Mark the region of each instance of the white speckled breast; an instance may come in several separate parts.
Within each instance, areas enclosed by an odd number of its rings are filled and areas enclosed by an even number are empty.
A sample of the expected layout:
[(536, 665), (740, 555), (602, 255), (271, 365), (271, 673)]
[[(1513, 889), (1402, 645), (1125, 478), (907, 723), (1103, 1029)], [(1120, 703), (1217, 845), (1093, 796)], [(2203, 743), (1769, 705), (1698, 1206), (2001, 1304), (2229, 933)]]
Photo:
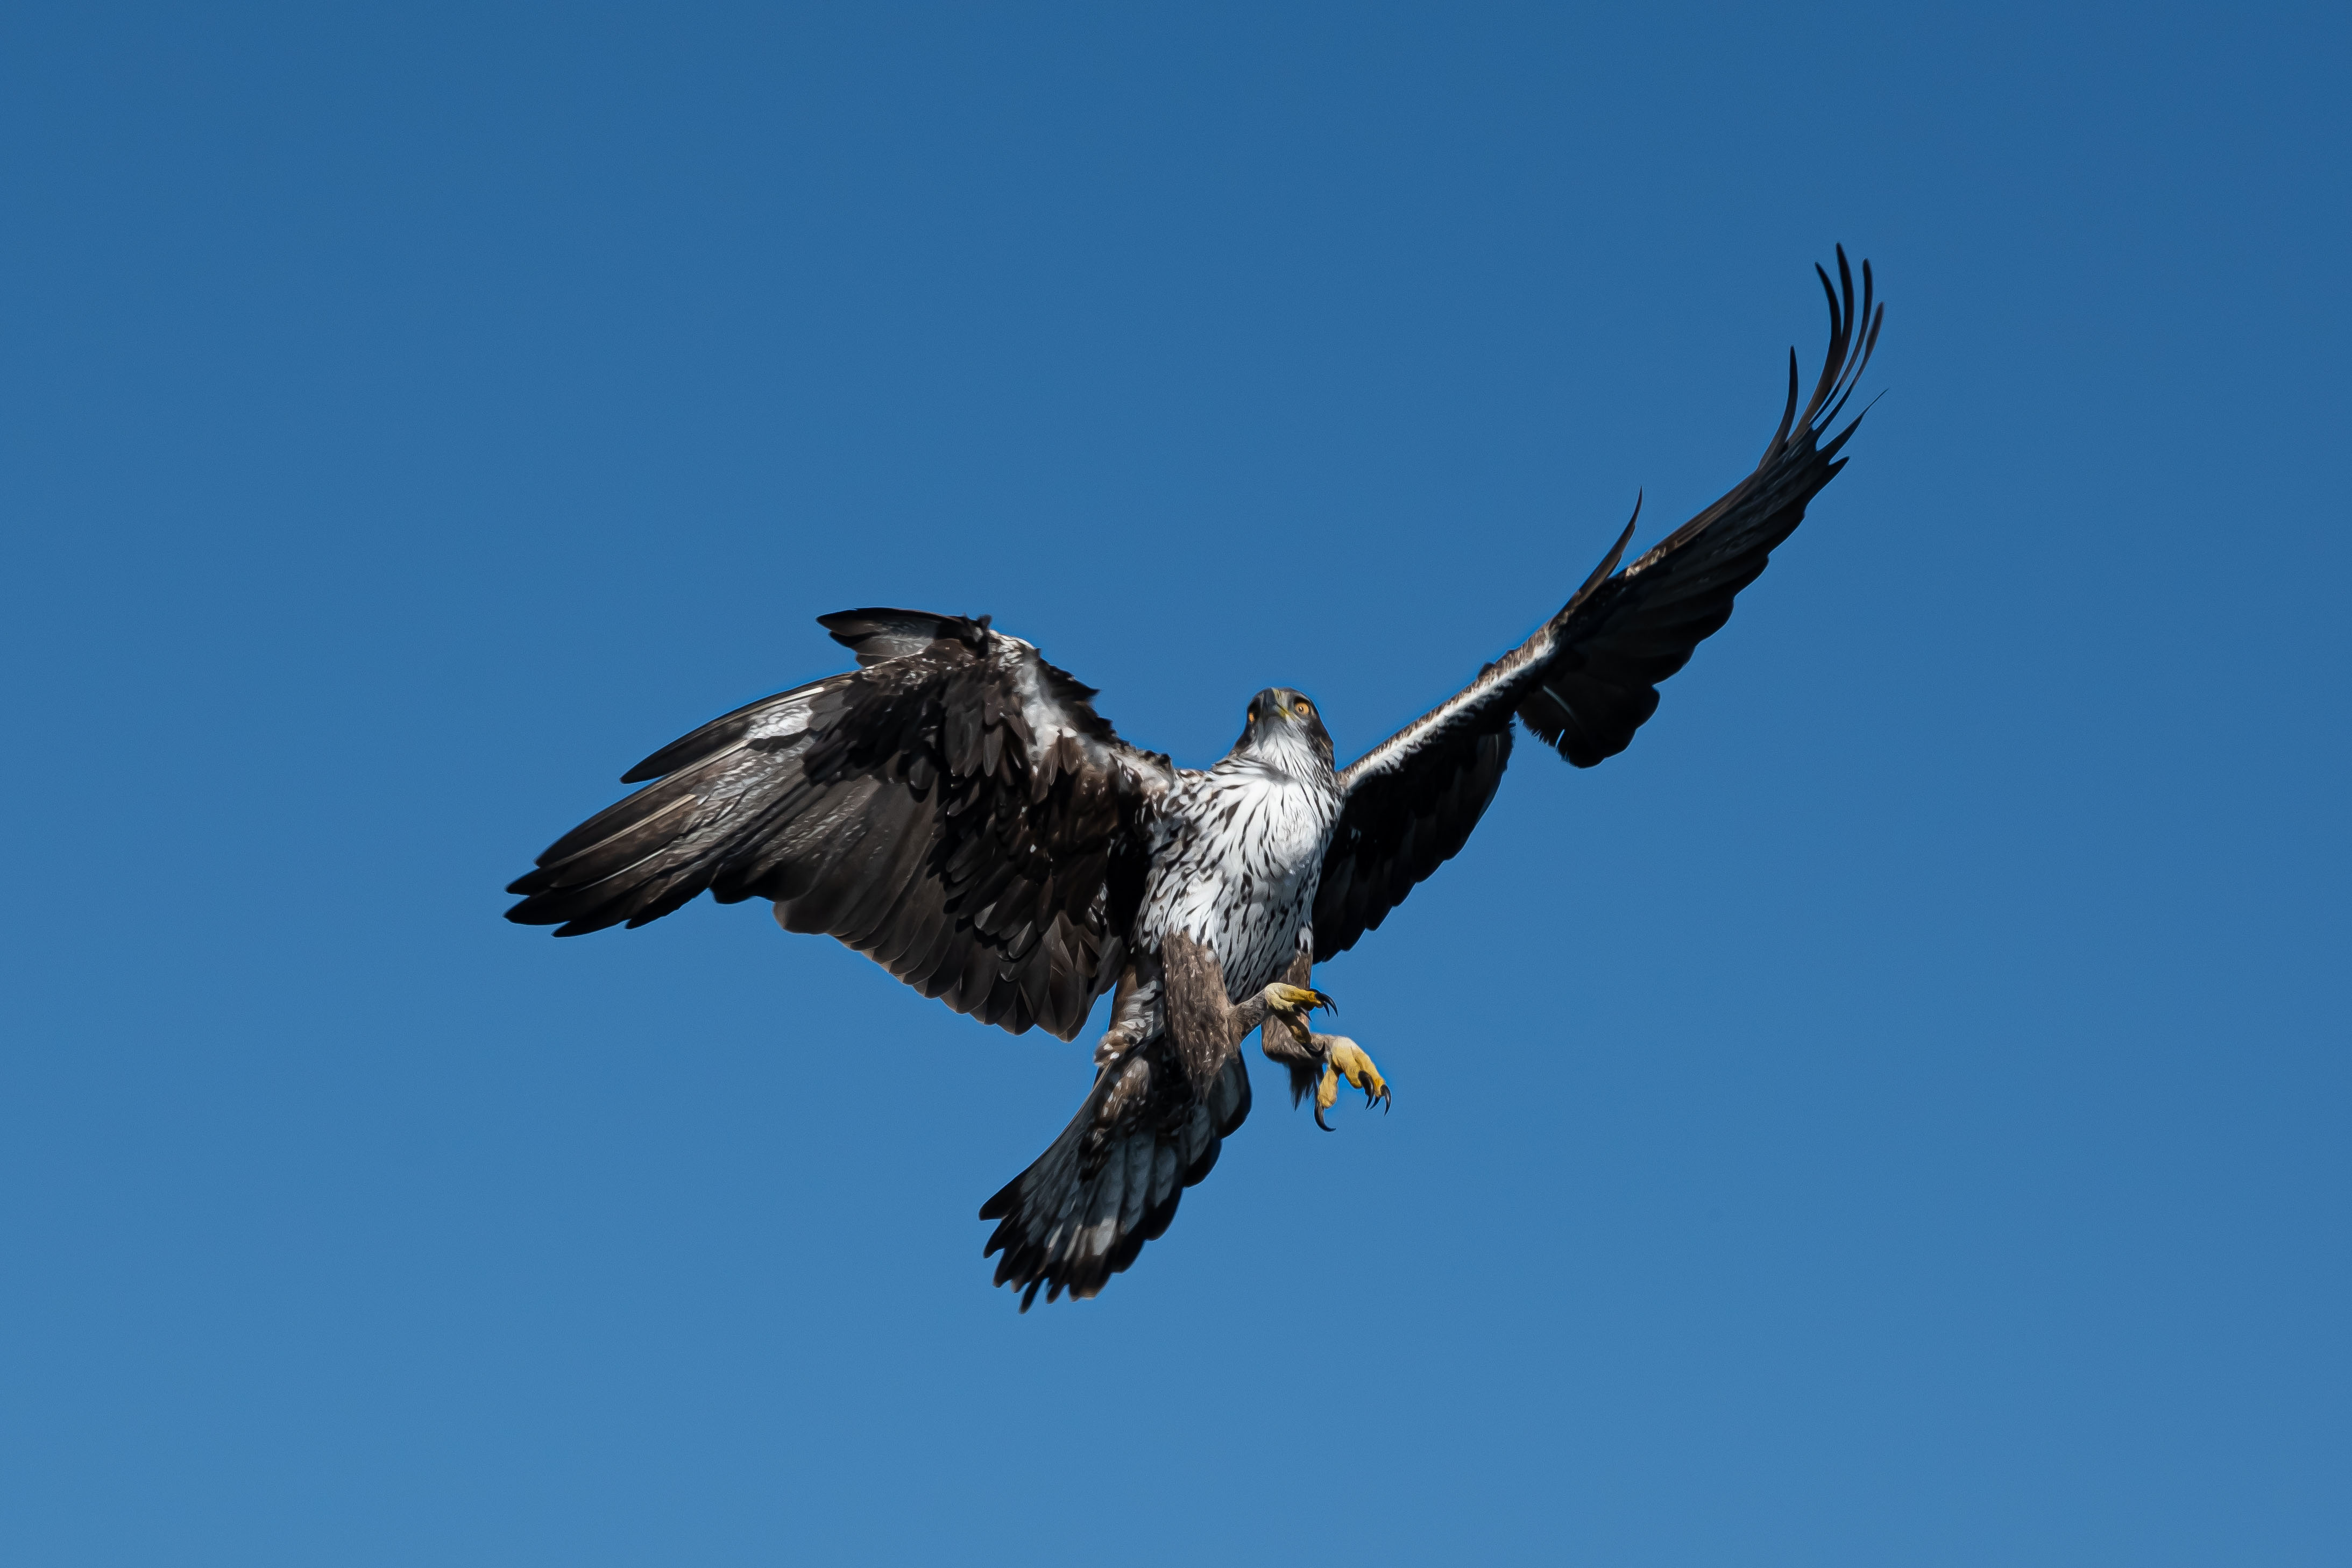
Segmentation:
[(1154, 946), (1169, 934), (1181, 931), (1206, 946), (1221, 960), (1229, 996), (1237, 1001), (1281, 977), (1307, 936), (1324, 854), (1336, 821), (1340, 800), (1327, 767), (1319, 776), (1280, 770), (1257, 759), (1230, 756), (1207, 773), (1184, 773), (1164, 809), (1139, 925), (1142, 937)]

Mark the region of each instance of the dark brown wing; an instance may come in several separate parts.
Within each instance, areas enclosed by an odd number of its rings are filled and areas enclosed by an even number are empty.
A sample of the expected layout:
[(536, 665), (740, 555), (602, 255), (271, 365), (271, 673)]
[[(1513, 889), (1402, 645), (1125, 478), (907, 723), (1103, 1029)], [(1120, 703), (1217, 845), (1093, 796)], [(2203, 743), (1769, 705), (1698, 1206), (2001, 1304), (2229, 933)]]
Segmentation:
[(1736, 594), (1762, 572), (1771, 552), (1801, 522), (1807, 504), (1844, 465), (1839, 454), (1861, 419), (1829, 435), (1875, 344), (1883, 317), (1865, 261), (1858, 309), (1853, 277), (1841, 246), (1837, 285), (1818, 267), (1831, 313), (1830, 345), (1812, 397), (1799, 414), (1799, 368), (1791, 351), (1788, 403), (1779, 428), (1756, 469), (1736, 487), (1622, 571), (1616, 569), (1633, 530), (1631, 523), (1591, 578), (1563, 609), (1518, 648), (1486, 667), (1468, 688), (1372, 750), (1340, 775), (1346, 802), (1324, 864), (1315, 914), (1317, 956), (1323, 960), (1349, 948), (1465, 842), (1492, 798), (1509, 756), (1513, 716), (1577, 767), (1589, 767), (1623, 749), (1658, 706), (1657, 685), (1683, 667), (1698, 643), (1727, 622)]
[(983, 621), (878, 609), (826, 616), (821, 623), (857, 653), (861, 668), (751, 704), (661, 749), (623, 778), (655, 781), (558, 840), (509, 891), (523, 896), (507, 918), (573, 935), (660, 918), (708, 889), (720, 903), (765, 896), (787, 929), (832, 934), (950, 1007), (1019, 1033), (1035, 1023), (1067, 1040), (1078, 1031), (1097, 994), (1114, 981), (1148, 863), (1138, 816), (1171, 777), (1166, 760), (1129, 748), (1087, 703), (1093, 692)]

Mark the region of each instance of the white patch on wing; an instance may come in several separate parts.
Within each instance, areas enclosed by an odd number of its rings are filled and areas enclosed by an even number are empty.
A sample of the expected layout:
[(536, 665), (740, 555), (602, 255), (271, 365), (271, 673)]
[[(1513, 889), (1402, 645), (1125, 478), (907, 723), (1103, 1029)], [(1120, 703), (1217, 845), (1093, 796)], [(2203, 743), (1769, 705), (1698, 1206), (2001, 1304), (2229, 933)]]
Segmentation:
[(746, 739), (768, 739), (788, 737), (801, 733), (807, 728), (810, 721), (811, 700), (816, 694), (812, 694), (778, 706), (760, 715), (746, 732)]
[(1042, 660), (1034, 645), (1005, 633), (992, 632), (997, 665), (1007, 673), (1021, 704), (1021, 716), (1033, 735), (1032, 761), (1066, 735), (1076, 741), (1090, 766), (1099, 769), (1121, 768), (1148, 792), (1156, 792), (1169, 782), (1163, 776), (1135, 767), (1135, 756), (1085, 734), (1071, 724), (1067, 709), (1045, 688)]

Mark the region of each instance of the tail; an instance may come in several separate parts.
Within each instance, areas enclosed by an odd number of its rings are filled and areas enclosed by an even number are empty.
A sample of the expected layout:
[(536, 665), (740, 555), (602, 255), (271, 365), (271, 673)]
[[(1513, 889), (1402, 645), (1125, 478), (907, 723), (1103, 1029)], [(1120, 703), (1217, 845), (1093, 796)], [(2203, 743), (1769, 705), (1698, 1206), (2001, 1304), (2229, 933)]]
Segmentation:
[(1049, 1302), (1066, 1291), (1074, 1299), (1092, 1298), (1172, 1221), (1183, 1188), (1203, 1180), (1217, 1162), (1223, 1139), (1240, 1126), (1250, 1110), (1250, 1083), (1241, 1054), (1232, 1052), (1204, 1094), (1196, 1094), (1173, 1047), (1163, 1033), (1116, 1059), (1104, 1069), (1076, 1115), (1040, 1157), (982, 1207), (980, 1218), (999, 1220), (982, 1256), (1003, 1252), (994, 1270), (994, 1283), (1024, 1288), (1020, 1308), (1025, 1313), (1042, 1287)]

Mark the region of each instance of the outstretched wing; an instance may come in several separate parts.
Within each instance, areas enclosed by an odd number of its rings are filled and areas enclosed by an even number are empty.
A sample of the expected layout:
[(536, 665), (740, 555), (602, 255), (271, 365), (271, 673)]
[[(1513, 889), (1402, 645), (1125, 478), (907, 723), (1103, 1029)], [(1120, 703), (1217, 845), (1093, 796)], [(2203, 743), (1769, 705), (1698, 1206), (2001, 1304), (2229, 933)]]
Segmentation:
[(1738, 485), (1621, 572), (1616, 569), (1633, 530), (1632, 522), (1577, 595), (1527, 642), (1482, 671), (1468, 688), (1368, 753), (1340, 775), (1345, 804), (1323, 867), (1313, 922), (1318, 961), (1346, 950), (1465, 843), (1492, 798), (1510, 755), (1512, 716), (1577, 767), (1589, 767), (1623, 749), (1658, 706), (1657, 685), (1685, 665), (1697, 644), (1728, 621), (1736, 594), (1762, 572), (1771, 552), (1801, 522), (1807, 504), (1844, 465), (1839, 455), (1861, 417), (1828, 436), (1874, 348), (1883, 318), (1865, 260), (1857, 310), (1853, 273), (1840, 246), (1836, 286), (1817, 267), (1830, 306), (1831, 333), (1824, 366), (1801, 416), (1798, 365), (1791, 350), (1789, 397), (1782, 421), (1757, 468)]
[(746, 706), (655, 753), (622, 779), (653, 782), (559, 839), (509, 891), (522, 896), (507, 918), (569, 936), (660, 918), (708, 889), (720, 903), (765, 896), (786, 929), (833, 934), (929, 997), (1017, 1033), (1036, 1024), (1066, 1040), (1081, 1030), (1095, 997), (1115, 980), (1148, 864), (1139, 815), (1172, 777), (1166, 759), (1129, 748), (1087, 703), (1094, 693), (984, 620), (869, 609), (827, 616), (820, 623), (856, 653), (861, 668)]

